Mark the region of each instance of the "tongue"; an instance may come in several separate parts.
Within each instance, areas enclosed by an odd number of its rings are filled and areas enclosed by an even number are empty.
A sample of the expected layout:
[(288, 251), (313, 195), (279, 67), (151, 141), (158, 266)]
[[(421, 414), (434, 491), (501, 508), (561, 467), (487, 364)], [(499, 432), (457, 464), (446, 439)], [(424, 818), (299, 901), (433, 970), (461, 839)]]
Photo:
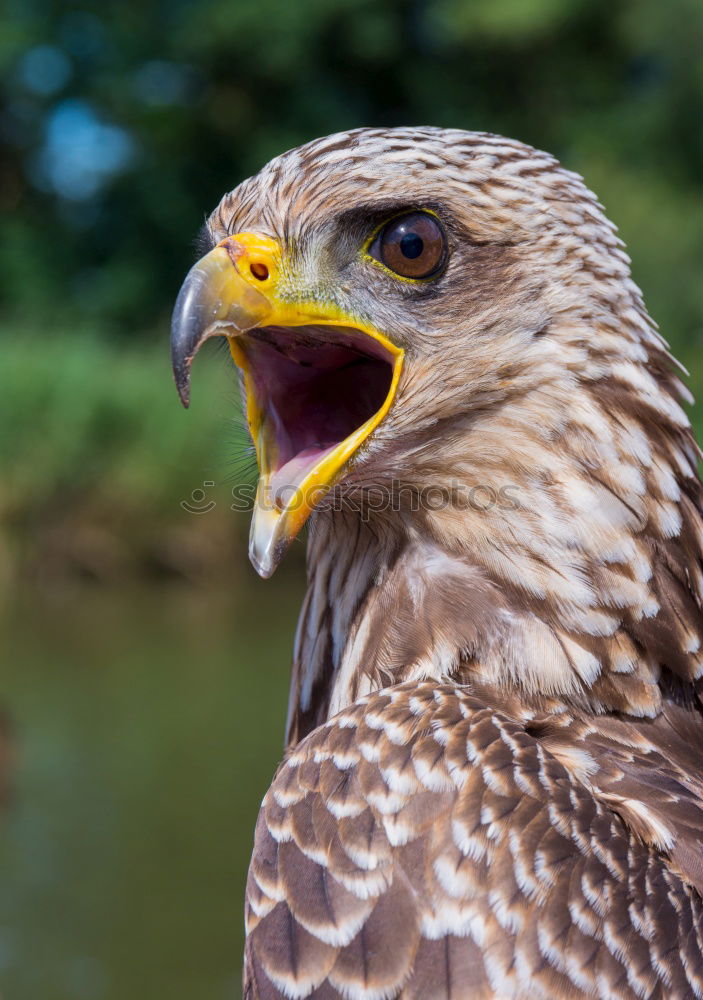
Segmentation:
[(271, 495), (277, 505), (288, 506), (293, 498), (295, 492), (315, 466), (335, 448), (339, 442), (335, 442), (330, 444), (305, 448), (272, 474), (269, 483)]

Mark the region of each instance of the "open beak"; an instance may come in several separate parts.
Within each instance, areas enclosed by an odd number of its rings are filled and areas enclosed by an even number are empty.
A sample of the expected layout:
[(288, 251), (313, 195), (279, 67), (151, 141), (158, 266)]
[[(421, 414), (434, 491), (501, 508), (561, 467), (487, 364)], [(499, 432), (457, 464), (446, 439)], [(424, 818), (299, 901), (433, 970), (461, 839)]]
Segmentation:
[(404, 351), (373, 328), (330, 303), (298, 301), (290, 297), (290, 288), (282, 298), (281, 249), (273, 239), (245, 232), (224, 240), (191, 269), (179, 293), (172, 320), (171, 351), (176, 385), (184, 406), (189, 404), (191, 363), (201, 344), (212, 336), (227, 336), (233, 359), (243, 373), (249, 429), (255, 446), (260, 474), (250, 534), (250, 558), (259, 575), (269, 577), (317, 504), (340, 477), (346, 463), (385, 416), (396, 394)]

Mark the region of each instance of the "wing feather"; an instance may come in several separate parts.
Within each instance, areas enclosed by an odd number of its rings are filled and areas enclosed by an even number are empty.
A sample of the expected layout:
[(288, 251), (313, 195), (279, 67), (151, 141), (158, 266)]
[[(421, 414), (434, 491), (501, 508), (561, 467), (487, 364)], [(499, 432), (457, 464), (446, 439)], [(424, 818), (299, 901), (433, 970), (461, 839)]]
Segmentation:
[(612, 717), (580, 719), (567, 713), (539, 716), (496, 691), (423, 684), (399, 685), (362, 700), (315, 731), (288, 755), (263, 803), (248, 882), (245, 996), (250, 1000), (308, 996), (320, 1000), (466, 1000), (470, 998), (703, 997), (701, 870), (703, 823), (703, 791), (679, 755), (693, 752), (687, 739), (694, 722), (685, 707), (670, 706), (660, 719), (635, 723)]

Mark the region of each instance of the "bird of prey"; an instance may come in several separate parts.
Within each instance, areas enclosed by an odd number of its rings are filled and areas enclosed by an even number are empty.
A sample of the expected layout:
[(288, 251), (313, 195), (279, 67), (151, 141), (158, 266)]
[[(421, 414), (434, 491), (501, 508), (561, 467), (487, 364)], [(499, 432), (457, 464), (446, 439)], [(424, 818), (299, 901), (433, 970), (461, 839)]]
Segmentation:
[(209, 248), (186, 278), (174, 313), (172, 349), (177, 386), (187, 404), (191, 360), (206, 337), (224, 335), (239, 369), (260, 473), (250, 541), (251, 561), (266, 578), (306, 521), (308, 584), (295, 643), (285, 755), (260, 810), (247, 887), (244, 993), (247, 1000), (311, 997), (315, 1000), (467, 1000), (477, 998), (686, 998), (703, 996), (703, 719), (701, 714), (703, 497), (697, 471), (699, 452), (680, 401), (690, 398), (633, 281), (624, 247), (593, 194), (551, 156), (497, 135), (431, 128), (360, 129), (318, 140), (278, 157), (224, 197), (205, 225)]

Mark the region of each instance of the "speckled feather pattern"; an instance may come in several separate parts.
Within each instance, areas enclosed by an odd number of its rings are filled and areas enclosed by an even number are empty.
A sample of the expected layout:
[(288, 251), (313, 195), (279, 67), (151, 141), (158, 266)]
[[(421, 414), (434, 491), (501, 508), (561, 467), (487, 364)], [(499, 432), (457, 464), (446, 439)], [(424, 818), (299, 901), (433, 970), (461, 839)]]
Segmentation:
[[(395, 686), (361, 700), (320, 727), (289, 753), (262, 805), (247, 891), (247, 996), (268, 1000), (285, 997), (443, 1000), (484, 997), (547, 997), (685, 998), (703, 995), (703, 911), (699, 894), (654, 845), (636, 834), (613, 807), (611, 785), (631, 796), (637, 784), (618, 777), (638, 755), (652, 755), (653, 795), (643, 782), (642, 827), (665, 837), (669, 797), (674, 809), (689, 793), (683, 776), (629, 723), (611, 720), (598, 730), (599, 757), (589, 754), (589, 732), (569, 714), (536, 715), (490, 690), (423, 683)], [(694, 835), (702, 832), (703, 812), (698, 804), (692, 812)], [(649, 823), (656, 804), (662, 807), (661, 829)]]
[[(257, 829), (247, 896), (246, 997), (455, 1000), (466, 997), (694, 997), (703, 991), (701, 944), (703, 727), (697, 695), (703, 664), (702, 489), (697, 473), (699, 453), (680, 402), (691, 400), (631, 278), (626, 251), (594, 195), (553, 157), (499, 136), (434, 128), (344, 132), (286, 153), (225, 197), (209, 221), (212, 239), (252, 228), (283, 244), (282, 293), (298, 300), (326, 299), (382, 330), (407, 352), (398, 392), (387, 417), (349, 463), (336, 491), (348, 496), (378, 485), (404, 492), (403, 504), (363, 519), (351, 509), (319, 509), (310, 522), (307, 590), (295, 644), (285, 760), (264, 802)], [(408, 289), (359, 258), (364, 221), (423, 205), (436, 211), (447, 227), (450, 265), (436, 283)], [(510, 490), (511, 504), (472, 505), (464, 488)], [(451, 499), (434, 509), (407, 500), (429, 486)]]

